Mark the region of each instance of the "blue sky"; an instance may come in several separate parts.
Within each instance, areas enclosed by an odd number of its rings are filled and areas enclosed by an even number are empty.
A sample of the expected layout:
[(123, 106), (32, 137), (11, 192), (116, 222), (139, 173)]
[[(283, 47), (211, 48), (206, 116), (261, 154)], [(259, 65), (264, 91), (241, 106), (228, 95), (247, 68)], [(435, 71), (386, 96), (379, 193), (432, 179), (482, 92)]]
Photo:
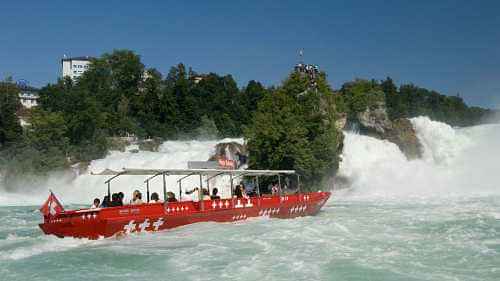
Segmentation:
[(126, 48), (136, 51), (148, 67), (154, 67), (165, 74), (174, 63), (183, 62), (199, 72), (214, 72), (233, 75), (241, 87), (252, 79), (271, 85), (280, 84), (298, 60), (298, 50), (303, 48), (306, 62), (317, 64), (326, 72), (333, 87), (338, 88), (345, 82), (355, 78), (382, 79), (389, 75), (398, 83), (411, 83), (452, 95), (459, 93), (469, 104), (496, 108), (500, 103), (500, 1), (278, 1), (71, 1), (17, 1), (3, 2), (0, 9), (0, 78), (12, 76), (16, 79), (27, 79), (32, 85), (39, 86), (56, 81), (60, 73), (60, 60), (64, 54), (71, 56), (89, 55), (94, 56), (117, 49)]

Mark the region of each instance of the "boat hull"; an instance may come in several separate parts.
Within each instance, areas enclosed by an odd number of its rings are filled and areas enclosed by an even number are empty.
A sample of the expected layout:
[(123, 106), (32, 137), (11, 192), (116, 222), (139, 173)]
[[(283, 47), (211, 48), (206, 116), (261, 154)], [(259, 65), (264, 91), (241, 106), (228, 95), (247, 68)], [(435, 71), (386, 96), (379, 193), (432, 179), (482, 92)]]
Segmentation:
[(330, 192), (315, 192), (308, 193), (278, 196), (267, 196), (236, 199), (205, 200), (201, 202), (195, 202), (189, 201), (185, 202), (157, 203), (95, 209), (86, 209), (63, 212), (51, 217), (45, 217), (40, 227), (45, 234), (50, 234), (59, 237), (69, 237), (95, 239), (123, 235), (140, 232), (160, 231), (198, 222), (231, 222), (244, 220), (252, 217), (291, 218), (317, 214), (330, 196)]

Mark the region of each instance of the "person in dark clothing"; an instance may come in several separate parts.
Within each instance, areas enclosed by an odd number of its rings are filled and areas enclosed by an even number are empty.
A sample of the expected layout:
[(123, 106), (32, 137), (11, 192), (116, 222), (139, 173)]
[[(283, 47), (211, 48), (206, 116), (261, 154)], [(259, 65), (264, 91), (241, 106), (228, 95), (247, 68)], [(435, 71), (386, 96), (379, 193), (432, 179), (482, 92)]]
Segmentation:
[(119, 206), (123, 206), (124, 194), (123, 192), (119, 192), (118, 194), (119, 198)]
[(243, 196), (242, 189), (240, 185), (237, 185), (234, 191), (234, 196), (236, 196), (236, 198), (243, 198)]
[(154, 192), (151, 195), (151, 203), (156, 203), (161, 202), (159, 198), (159, 197), (158, 193)]
[(215, 200), (220, 199), (220, 196), (218, 196), (218, 190), (217, 188), (213, 188), (212, 191), (212, 195), (210, 197), (211, 200)]
[(244, 154), (239, 154), (239, 157), (240, 165), (243, 165), (247, 163), (247, 156)]
[(168, 192), (166, 193), (167, 195), (167, 202), (178, 202), (176, 198), (175, 199), (175, 194), (172, 192)]
[(100, 207), (103, 208), (109, 207), (110, 205), (110, 199), (108, 195), (105, 195), (103, 199)]
[(109, 207), (113, 207), (120, 206), (120, 199), (118, 193), (113, 193), (112, 195), (112, 199), (109, 205)]

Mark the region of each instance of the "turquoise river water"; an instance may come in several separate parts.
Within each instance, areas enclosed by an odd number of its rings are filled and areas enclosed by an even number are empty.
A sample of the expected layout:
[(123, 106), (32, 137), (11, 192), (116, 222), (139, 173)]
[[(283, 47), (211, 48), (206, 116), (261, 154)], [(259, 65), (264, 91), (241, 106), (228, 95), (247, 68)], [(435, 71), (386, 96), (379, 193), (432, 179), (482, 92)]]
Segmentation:
[(319, 215), (288, 220), (268, 219), (251, 219), (245, 222), (217, 224), (213, 223), (196, 224), (160, 233), (132, 235), (124, 239), (109, 239), (92, 241), (44, 236), (37, 227), (40, 217), (35, 207), (0, 207), (0, 215), (4, 221), (0, 227), (0, 280), (237, 280), (495, 280), (500, 280), (500, 197), (481, 198), (460, 198), (402, 202), (341, 198), (331, 200)]

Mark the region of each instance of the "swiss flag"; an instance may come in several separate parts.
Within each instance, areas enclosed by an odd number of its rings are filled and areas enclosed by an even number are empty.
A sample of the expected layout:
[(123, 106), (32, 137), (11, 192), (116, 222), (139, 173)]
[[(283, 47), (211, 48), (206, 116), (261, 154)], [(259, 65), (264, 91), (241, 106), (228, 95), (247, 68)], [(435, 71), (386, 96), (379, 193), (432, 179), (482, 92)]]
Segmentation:
[(64, 209), (62, 205), (56, 197), (51, 191), (50, 194), (48, 198), (39, 210), (45, 216), (53, 216), (63, 211), (64, 211)]

